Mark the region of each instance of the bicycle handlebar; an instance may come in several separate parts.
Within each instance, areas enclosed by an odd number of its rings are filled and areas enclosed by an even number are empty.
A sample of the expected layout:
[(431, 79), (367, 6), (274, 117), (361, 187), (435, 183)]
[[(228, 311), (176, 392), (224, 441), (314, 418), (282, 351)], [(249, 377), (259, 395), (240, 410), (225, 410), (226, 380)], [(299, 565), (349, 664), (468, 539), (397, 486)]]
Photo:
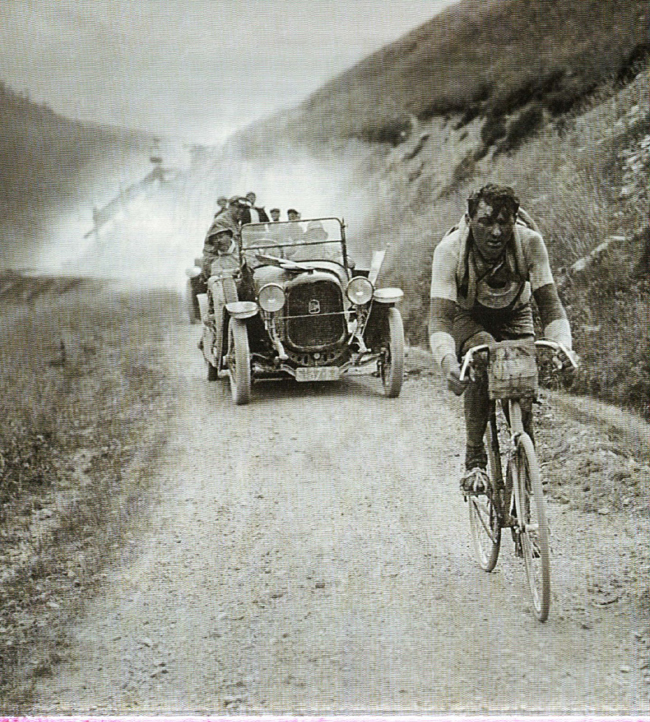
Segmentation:
[[(561, 352), (568, 361), (573, 369), (577, 369), (578, 365), (572, 352), (562, 343), (546, 339), (535, 340), (535, 347), (547, 348), (557, 352)], [(464, 356), (459, 377), (461, 382), (466, 379), (467, 373), (473, 362), (475, 355), (489, 350), (490, 344), (482, 344), (469, 349)]]

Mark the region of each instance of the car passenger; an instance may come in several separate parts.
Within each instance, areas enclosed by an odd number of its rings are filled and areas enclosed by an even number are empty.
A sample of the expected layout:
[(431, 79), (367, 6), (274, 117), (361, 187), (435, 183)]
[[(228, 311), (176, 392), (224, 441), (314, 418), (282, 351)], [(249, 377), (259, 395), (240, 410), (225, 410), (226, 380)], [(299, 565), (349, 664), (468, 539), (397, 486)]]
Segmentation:
[(218, 209), (215, 213), (215, 217), (220, 215), (227, 210), (228, 204), (228, 198), (224, 196), (219, 196), (216, 201)]
[(269, 222), (269, 219), (263, 207), (256, 207), (256, 194), (251, 191), (246, 194), (245, 199), (248, 203), (248, 209), (244, 214), (242, 220), (242, 224), (255, 223)]

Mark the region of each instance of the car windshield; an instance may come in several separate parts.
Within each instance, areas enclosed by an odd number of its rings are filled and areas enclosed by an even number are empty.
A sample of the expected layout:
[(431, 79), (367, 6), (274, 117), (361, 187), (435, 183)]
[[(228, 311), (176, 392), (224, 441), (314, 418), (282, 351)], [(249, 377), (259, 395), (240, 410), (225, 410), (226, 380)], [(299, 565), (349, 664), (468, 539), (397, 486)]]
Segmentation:
[(288, 222), (249, 224), (242, 227), (242, 249), (246, 262), (253, 267), (260, 264), (260, 256), (269, 256), (296, 261), (311, 261), (326, 260), (344, 264), (341, 222), (336, 217)]

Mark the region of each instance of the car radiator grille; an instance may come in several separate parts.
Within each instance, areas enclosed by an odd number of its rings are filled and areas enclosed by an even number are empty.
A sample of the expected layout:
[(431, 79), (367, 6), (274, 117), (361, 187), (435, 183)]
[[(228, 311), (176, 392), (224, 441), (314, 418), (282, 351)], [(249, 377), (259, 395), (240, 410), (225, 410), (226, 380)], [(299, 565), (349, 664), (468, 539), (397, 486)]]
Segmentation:
[(290, 289), (287, 300), (286, 311), (286, 340), (296, 348), (319, 348), (337, 343), (345, 337), (346, 323), (343, 313), (343, 301), (340, 289), (336, 284), (326, 281), (317, 282), (298, 285)]

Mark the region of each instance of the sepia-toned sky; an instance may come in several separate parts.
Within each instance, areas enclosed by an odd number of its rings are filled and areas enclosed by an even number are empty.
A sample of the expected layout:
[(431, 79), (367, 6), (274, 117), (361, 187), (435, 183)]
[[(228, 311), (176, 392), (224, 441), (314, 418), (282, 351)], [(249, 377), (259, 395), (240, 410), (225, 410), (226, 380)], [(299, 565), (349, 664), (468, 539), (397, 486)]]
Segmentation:
[(281, 108), (295, 105), (320, 85), (375, 50), (417, 27), (455, 0), (0, 0), (0, 78), (16, 90), (27, 91), (33, 100), (47, 103), (56, 111), (71, 117), (140, 128), (163, 134), (177, 135), (201, 142), (218, 142), (238, 127)]

